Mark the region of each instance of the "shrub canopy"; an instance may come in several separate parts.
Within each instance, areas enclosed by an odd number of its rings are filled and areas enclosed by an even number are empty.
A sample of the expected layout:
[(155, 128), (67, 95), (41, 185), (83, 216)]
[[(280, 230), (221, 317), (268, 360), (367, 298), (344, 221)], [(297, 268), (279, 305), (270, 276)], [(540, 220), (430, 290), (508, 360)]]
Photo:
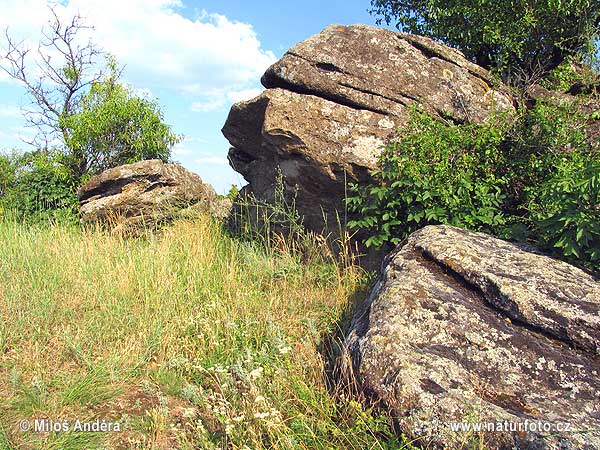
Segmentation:
[(585, 54), (589, 55), (595, 51), (594, 43), (600, 28), (600, 2), (596, 0), (411, 0), (404, 1), (391, 0), (372, 0), (371, 13), (379, 16), (379, 21), (394, 25), (404, 31), (429, 36), (440, 40), (463, 51), (465, 55), (484, 67), (497, 69), (505, 81), (512, 82), (525, 80), (530, 81), (542, 76), (559, 65), (569, 56)]

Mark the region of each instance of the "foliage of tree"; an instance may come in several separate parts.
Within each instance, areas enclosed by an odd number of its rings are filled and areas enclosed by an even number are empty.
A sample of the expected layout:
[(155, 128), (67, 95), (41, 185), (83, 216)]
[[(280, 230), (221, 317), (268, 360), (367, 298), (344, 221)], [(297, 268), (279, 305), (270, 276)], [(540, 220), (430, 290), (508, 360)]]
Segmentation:
[(233, 184), (232, 184), (228, 192), (225, 197), (231, 200), (231, 201), (235, 201), (239, 195), (240, 193), (239, 187)]
[(504, 238), (525, 241), (600, 271), (600, 146), (586, 135), (584, 126), (589, 117), (583, 117), (574, 106), (539, 103), (533, 108), (522, 111), (517, 119), (506, 120), (496, 118), (482, 125), (444, 123), (415, 110), (410, 124), (401, 137), (386, 148), (370, 183), (352, 187), (354, 195), (347, 199), (348, 206), (359, 218), (349, 224), (351, 228), (367, 230), (370, 235), (365, 245), (379, 247), (387, 243), (398, 244), (412, 232), (428, 224), (449, 224), (477, 231), (482, 231)]
[(113, 73), (105, 79), (92, 83), (87, 94), (82, 98), (77, 112), (61, 118), (61, 127), (67, 131), (65, 143), (71, 152), (64, 158), (67, 166), (71, 167), (76, 176), (97, 173), (112, 167), (145, 159), (160, 159), (168, 162), (171, 147), (180, 141), (180, 137), (172, 133), (171, 129), (163, 120), (163, 115), (156, 103), (144, 97), (138, 96), (131, 89), (116, 82), (116, 71), (112, 63)]
[[(163, 121), (163, 116), (155, 102), (139, 96), (118, 82), (121, 71), (112, 58), (90, 42), (81, 44), (81, 32), (87, 29), (80, 16), (76, 16), (65, 25), (52, 9), (53, 18), (48, 29), (43, 29), (43, 37), (34, 56), (24, 43), (15, 41), (6, 30), (6, 54), (0, 58), (0, 68), (25, 87), (32, 101), (30, 107), (24, 111), (27, 123), (36, 130), (36, 137), (29, 143), (37, 149), (46, 150), (57, 146), (61, 153), (54, 159), (69, 170), (77, 183), (85, 176), (122, 163), (151, 158), (168, 159), (171, 147), (180, 140)], [(36, 63), (32, 66), (28, 65), (32, 61)]]
[(16, 174), (15, 159), (14, 155), (4, 154), (0, 153), (0, 199), (6, 196), (9, 190), (13, 184)]
[(569, 56), (588, 54), (595, 52), (594, 43), (600, 29), (600, 2), (596, 0), (390, 0), (371, 0), (371, 13), (379, 16), (378, 21), (393, 24), (401, 30), (436, 38), (463, 51), (465, 55), (485, 67), (495, 69), (500, 73), (505, 81), (514, 83), (535, 81), (559, 65)]

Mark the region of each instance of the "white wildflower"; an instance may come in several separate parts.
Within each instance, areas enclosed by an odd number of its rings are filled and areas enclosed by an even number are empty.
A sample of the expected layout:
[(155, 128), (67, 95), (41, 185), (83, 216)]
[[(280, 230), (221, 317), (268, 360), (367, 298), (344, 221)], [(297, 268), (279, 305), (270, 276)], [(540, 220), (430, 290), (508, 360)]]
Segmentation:
[(264, 369), (261, 367), (259, 367), (253, 370), (249, 373), (249, 377), (253, 380), (255, 380), (261, 377)]
[(290, 352), (293, 349), (289, 346), (280, 346), (278, 349), (280, 354), (283, 355), (284, 355)]

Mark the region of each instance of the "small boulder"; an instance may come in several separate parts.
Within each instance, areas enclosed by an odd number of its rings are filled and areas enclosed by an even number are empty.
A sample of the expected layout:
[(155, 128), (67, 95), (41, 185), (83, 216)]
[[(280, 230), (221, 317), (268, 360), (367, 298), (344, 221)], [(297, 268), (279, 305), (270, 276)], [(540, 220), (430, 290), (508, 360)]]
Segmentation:
[[(395, 416), (402, 431), (428, 448), (467, 448), (468, 443), (480, 443), (487, 449), (600, 449), (600, 282), (592, 275), (571, 265), (481, 233), (474, 233), (448, 226), (428, 226), (414, 234), (385, 261), (381, 277), (367, 301), (354, 317), (346, 348), (354, 375), (367, 393), (385, 405)], [(483, 429), (459, 432), (451, 429), (466, 423), (482, 424)], [(552, 429), (535, 428), (538, 420)], [(569, 426), (569, 431), (559, 430), (556, 426)]]
[(158, 160), (145, 160), (133, 164), (129, 164), (109, 169), (90, 179), (77, 193), (81, 204), (80, 213), (83, 223), (99, 223), (112, 225), (115, 231), (122, 231), (128, 234), (137, 234), (145, 228), (151, 228), (163, 222), (173, 219), (180, 210), (193, 204), (199, 204), (206, 212), (210, 212), (211, 205), (215, 202), (217, 195), (210, 185), (203, 183), (200, 177), (177, 164), (168, 164)]

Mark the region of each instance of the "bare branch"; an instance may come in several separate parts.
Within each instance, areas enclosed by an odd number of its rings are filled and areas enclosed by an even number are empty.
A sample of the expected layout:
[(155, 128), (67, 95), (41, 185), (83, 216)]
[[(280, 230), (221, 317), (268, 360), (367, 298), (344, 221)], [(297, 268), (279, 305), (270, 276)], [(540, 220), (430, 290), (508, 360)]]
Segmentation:
[[(37, 134), (33, 145), (46, 144), (57, 137), (61, 137), (66, 142), (69, 131), (61, 126), (61, 119), (77, 112), (83, 97), (91, 85), (105, 77), (105, 71), (95, 69), (96, 61), (105, 53), (89, 41), (83, 45), (77, 44), (77, 37), (82, 30), (94, 28), (84, 24), (81, 16), (75, 15), (64, 25), (53, 8), (49, 7), (52, 17), (47, 28), (42, 31), (42, 39), (34, 55), (24, 42), (13, 40), (7, 28), (4, 33), (7, 45), (5, 54), (0, 56), (0, 69), (19, 82), (25, 87), (31, 99), (31, 109), (25, 112), (27, 125), (37, 130)], [(34, 62), (33, 71), (27, 64), (32, 58)]]

